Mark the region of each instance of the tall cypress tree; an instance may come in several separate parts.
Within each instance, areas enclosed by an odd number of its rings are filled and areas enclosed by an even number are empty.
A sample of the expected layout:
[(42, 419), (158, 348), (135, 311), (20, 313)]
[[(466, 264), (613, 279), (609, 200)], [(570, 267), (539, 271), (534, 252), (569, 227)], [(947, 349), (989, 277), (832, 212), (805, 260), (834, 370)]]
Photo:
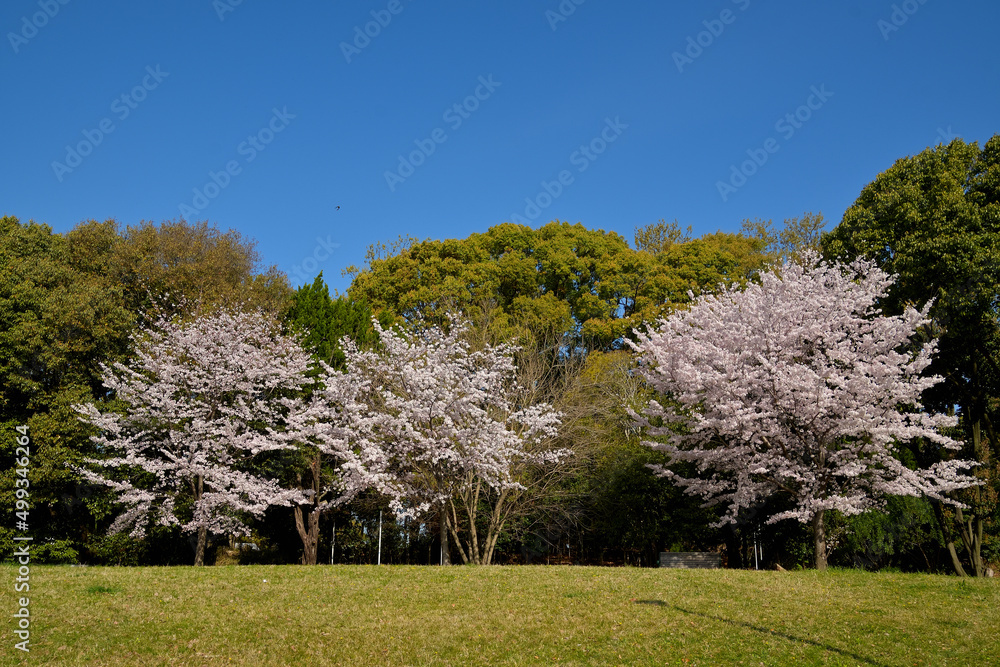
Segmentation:
[(343, 369), (345, 358), (340, 346), (342, 336), (348, 336), (361, 348), (368, 348), (376, 344), (378, 340), (371, 323), (372, 312), (369, 306), (361, 301), (353, 301), (344, 296), (332, 299), (329, 290), (321, 271), (311, 284), (300, 287), (293, 296), (293, 302), (285, 318), (292, 330), (300, 334), (303, 346), (314, 354), (316, 358), (338, 369)]

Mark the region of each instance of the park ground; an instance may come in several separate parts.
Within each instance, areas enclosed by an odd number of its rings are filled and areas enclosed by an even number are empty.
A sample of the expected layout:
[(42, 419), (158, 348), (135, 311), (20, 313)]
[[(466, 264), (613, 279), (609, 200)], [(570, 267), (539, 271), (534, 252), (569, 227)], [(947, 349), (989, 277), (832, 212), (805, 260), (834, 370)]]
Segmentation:
[(262, 566), (141, 568), (30, 566), (30, 654), (15, 649), (16, 610), (22, 593), (15, 593), (16, 567), (0, 565), (2, 633), (0, 665), (603, 665), (1000, 665), (1000, 579), (970, 580), (947, 576), (834, 570), (793, 572), (530, 566), (456, 567), (384, 566)]

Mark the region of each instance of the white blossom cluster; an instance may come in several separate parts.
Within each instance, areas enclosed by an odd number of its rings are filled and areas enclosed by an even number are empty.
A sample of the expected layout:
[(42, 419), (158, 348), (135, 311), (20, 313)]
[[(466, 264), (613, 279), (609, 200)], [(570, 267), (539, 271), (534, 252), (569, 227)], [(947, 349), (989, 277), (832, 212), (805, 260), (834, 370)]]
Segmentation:
[(371, 454), (364, 459), (369, 471), (378, 475), (379, 489), (393, 497), (399, 514), (418, 513), (445, 502), (462, 489), (480, 482), (494, 489), (521, 487), (511, 473), (522, 463), (544, 464), (557, 461), (568, 452), (535, 446), (555, 436), (561, 417), (549, 404), (516, 405), (522, 389), (517, 385), (512, 346), (503, 345), (472, 351), (462, 336), (467, 326), (454, 320), (447, 334), (436, 326), (405, 337), (374, 322), (380, 341), (380, 350), (362, 351), (348, 341), (345, 347), (347, 372), (329, 375), (328, 385), (339, 386), (338, 392), (355, 392), (350, 402), (341, 397), (330, 401), (352, 406), (343, 423), (362, 450)]
[[(309, 355), (260, 313), (223, 312), (187, 322), (160, 320), (151, 328), (134, 336), (135, 352), (131, 365), (102, 366), (102, 380), (125, 409), (101, 411), (93, 404), (75, 406), (85, 420), (100, 431), (93, 439), (101, 450), (113, 456), (87, 461), (93, 466), (106, 469), (103, 475), (87, 469), (78, 469), (87, 480), (108, 485), (119, 493), (118, 499), (126, 508), (111, 527), (112, 533), (130, 528), (134, 537), (144, 536), (150, 515), (159, 525), (181, 525), (186, 532), (203, 528), (216, 533), (247, 534), (241, 512), (259, 516), (271, 505), (290, 505), (301, 496), (297, 490), (284, 489), (275, 481), (255, 473), (249, 463), (255, 455), (291, 446), (260, 425), (282, 424), (287, 412), (280, 399), (301, 389), (307, 382)], [(191, 519), (181, 522), (175, 503), (182, 495), (194, 499)]]
[(807, 522), (826, 509), (850, 515), (861, 513), (887, 495), (924, 495), (951, 503), (944, 494), (977, 482), (961, 472), (973, 462), (946, 459), (927, 469), (910, 469), (895, 456), (900, 444), (920, 437), (951, 450), (962, 446), (939, 431), (956, 423), (955, 417), (929, 413), (921, 407), (921, 393), (942, 379), (923, 375), (935, 350), (934, 341), (918, 344), (911, 341), (918, 328), (927, 322), (929, 304), (920, 311), (910, 308), (901, 316), (883, 316), (876, 305), (894, 279), (869, 262), (858, 261), (848, 266), (820, 262), (816, 254), (808, 254), (801, 264), (788, 262), (741, 290), (723, 287), (718, 294), (699, 297), (689, 309), (676, 312), (649, 333), (638, 333), (633, 347), (640, 355), (642, 373), (663, 400), (652, 401), (639, 420), (658, 441), (645, 443), (670, 455), (671, 463), (693, 462), (699, 476), (688, 478), (661, 466), (656, 469), (691, 493), (728, 508), (722, 522), (734, 522), (739, 512), (777, 493), (788, 493), (795, 507), (771, 516), (769, 522), (792, 518)]
[[(111, 527), (112, 532), (130, 529), (133, 537), (143, 537), (151, 520), (162, 525), (181, 525), (184, 531), (246, 534), (245, 516), (260, 516), (270, 505), (308, 504), (314, 491), (284, 488), (253, 465), (258, 454), (302, 447), (315, 448), (336, 471), (320, 494), (319, 513), (370, 488), (388, 495), (399, 514), (415, 514), (446, 501), (458, 490), (477, 481), (497, 490), (520, 486), (510, 471), (518, 464), (555, 462), (567, 452), (534, 447), (555, 434), (561, 416), (548, 405), (515, 405), (521, 395), (510, 345), (471, 351), (461, 337), (465, 326), (455, 321), (447, 334), (435, 326), (407, 337), (374, 324), (381, 342), (377, 351), (363, 351), (345, 337), (346, 371), (337, 371), (323, 364), (317, 386), (308, 376), (310, 356), (261, 313), (223, 312), (189, 321), (160, 321), (136, 338), (133, 363), (103, 367), (102, 380), (123, 408), (100, 410), (93, 404), (75, 406), (83, 420), (99, 429), (93, 440), (109, 457), (89, 460), (90, 468), (77, 469), (87, 479), (113, 488), (125, 509)], [(192, 500), (191, 519), (179, 519), (178, 502)]]

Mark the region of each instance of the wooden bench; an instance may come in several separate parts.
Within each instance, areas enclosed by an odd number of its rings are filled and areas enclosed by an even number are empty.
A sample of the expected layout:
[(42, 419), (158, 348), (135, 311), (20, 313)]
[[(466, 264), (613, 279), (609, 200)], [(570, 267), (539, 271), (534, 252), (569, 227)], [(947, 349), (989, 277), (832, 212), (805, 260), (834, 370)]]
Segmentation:
[(714, 552), (660, 552), (660, 567), (677, 568), (686, 568), (715, 569), (721, 567), (721, 554)]

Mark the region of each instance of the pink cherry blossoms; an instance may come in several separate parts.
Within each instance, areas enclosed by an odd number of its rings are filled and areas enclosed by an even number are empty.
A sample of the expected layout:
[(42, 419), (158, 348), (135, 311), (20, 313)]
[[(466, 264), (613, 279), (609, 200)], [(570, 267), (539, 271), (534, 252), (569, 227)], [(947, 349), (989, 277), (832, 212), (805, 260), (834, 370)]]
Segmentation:
[[(401, 517), (436, 509), (467, 562), (488, 562), (509, 510), (509, 492), (524, 488), (532, 468), (557, 462), (568, 452), (547, 447), (561, 416), (547, 404), (524, 405), (509, 345), (472, 351), (462, 337), (466, 327), (456, 322), (447, 334), (434, 326), (405, 336), (375, 325), (381, 349), (365, 352), (345, 338), (346, 373), (322, 364), (317, 384), (307, 377), (311, 357), (261, 313), (222, 312), (190, 321), (158, 321), (151, 330), (136, 338), (133, 363), (103, 368), (103, 381), (124, 410), (101, 410), (93, 404), (75, 406), (84, 421), (99, 429), (93, 440), (109, 457), (91, 460), (79, 473), (87, 480), (113, 488), (125, 509), (112, 524), (111, 532), (128, 530), (142, 538), (150, 523), (179, 526), (198, 535), (195, 564), (203, 564), (208, 533), (248, 534), (245, 517), (260, 516), (271, 505), (291, 506), (304, 547), (303, 563), (316, 563), (319, 516), (370, 488), (388, 497)], [(311, 477), (309, 488), (287, 488), (262, 472), (258, 455), (295, 449), (304, 456), (296, 478)], [(485, 518), (477, 516), (483, 502), (490, 508)]]
[(871, 263), (859, 261), (848, 266), (820, 263), (813, 253), (800, 264), (787, 262), (744, 290), (723, 287), (717, 295), (697, 298), (690, 309), (676, 312), (649, 333), (638, 333), (633, 347), (640, 355), (642, 374), (662, 398), (649, 404), (640, 421), (661, 441), (644, 443), (669, 454), (672, 463), (692, 462), (700, 475), (688, 478), (662, 467), (657, 470), (691, 493), (728, 508), (722, 522), (735, 521), (741, 509), (750, 508), (774, 494), (786, 494), (795, 506), (770, 517), (769, 522), (790, 518), (814, 524), (817, 568), (826, 566), (823, 514), (828, 509), (856, 515), (874, 506), (884, 495), (924, 495), (950, 502), (944, 494), (976, 483), (961, 472), (973, 462), (945, 460), (927, 469), (911, 469), (894, 456), (901, 442), (923, 437), (947, 450), (962, 446), (938, 430), (957, 423), (954, 417), (923, 411), (920, 394), (941, 379), (920, 375), (930, 362), (935, 342), (914, 343), (910, 340), (927, 318), (927, 307), (895, 317), (882, 316), (876, 305), (893, 279)]
[[(489, 563), (497, 538), (506, 518), (508, 492), (524, 488), (524, 474), (531, 466), (544, 466), (558, 461), (568, 452), (544, 447), (546, 441), (555, 435), (561, 416), (548, 404), (521, 405), (523, 394), (517, 383), (511, 347), (504, 345), (472, 351), (462, 337), (466, 326), (454, 321), (447, 334), (435, 326), (404, 337), (390, 330), (384, 330), (374, 321), (382, 346), (378, 351), (360, 351), (351, 343), (346, 344), (347, 376), (364, 397), (360, 409), (350, 420), (352, 430), (364, 447), (372, 447), (370, 457), (385, 456), (386, 486), (400, 514), (415, 514), (433, 508), (438, 509), (445, 527), (457, 544), (459, 552), (465, 562)], [(486, 517), (478, 517), (482, 500), (489, 509)]]
[[(87, 479), (113, 488), (126, 508), (110, 527), (113, 532), (129, 529), (134, 537), (144, 536), (150, 518), (160, 525), (181, 525), (185, 532), (198, 532), (195, 565), (203, 564), (207, 531), (244, 534), (248, 531), (241, 514), (260, 515), (271, 505), (288, 505), (300, 499), (300, 491), (284, 489), (276, 481), (256, 474), (249, 463), (257, 454), (291, 447), (286, 437), (278, 437), (273, 428), (284, 422), (288, 406), (281, 399), (302, 389), (310, 357), (260, 313), (222, 312), (187, 322), (159, 320), (151, 330), (135, 338), (135, 356), (131, 366), (103, 367), (103, 381), (125, 407), (123, 412), (101, 411), (93, 404), (75, 406), (85, 420), (100, 430), (93, 440), (112, 457), (88, 461), (91, 466), (104, 469), (102, 475), (86, 468), (79, 471)], [(193, 500), (190, 519), (180, 520), (176, 507), (183, 498)]]

